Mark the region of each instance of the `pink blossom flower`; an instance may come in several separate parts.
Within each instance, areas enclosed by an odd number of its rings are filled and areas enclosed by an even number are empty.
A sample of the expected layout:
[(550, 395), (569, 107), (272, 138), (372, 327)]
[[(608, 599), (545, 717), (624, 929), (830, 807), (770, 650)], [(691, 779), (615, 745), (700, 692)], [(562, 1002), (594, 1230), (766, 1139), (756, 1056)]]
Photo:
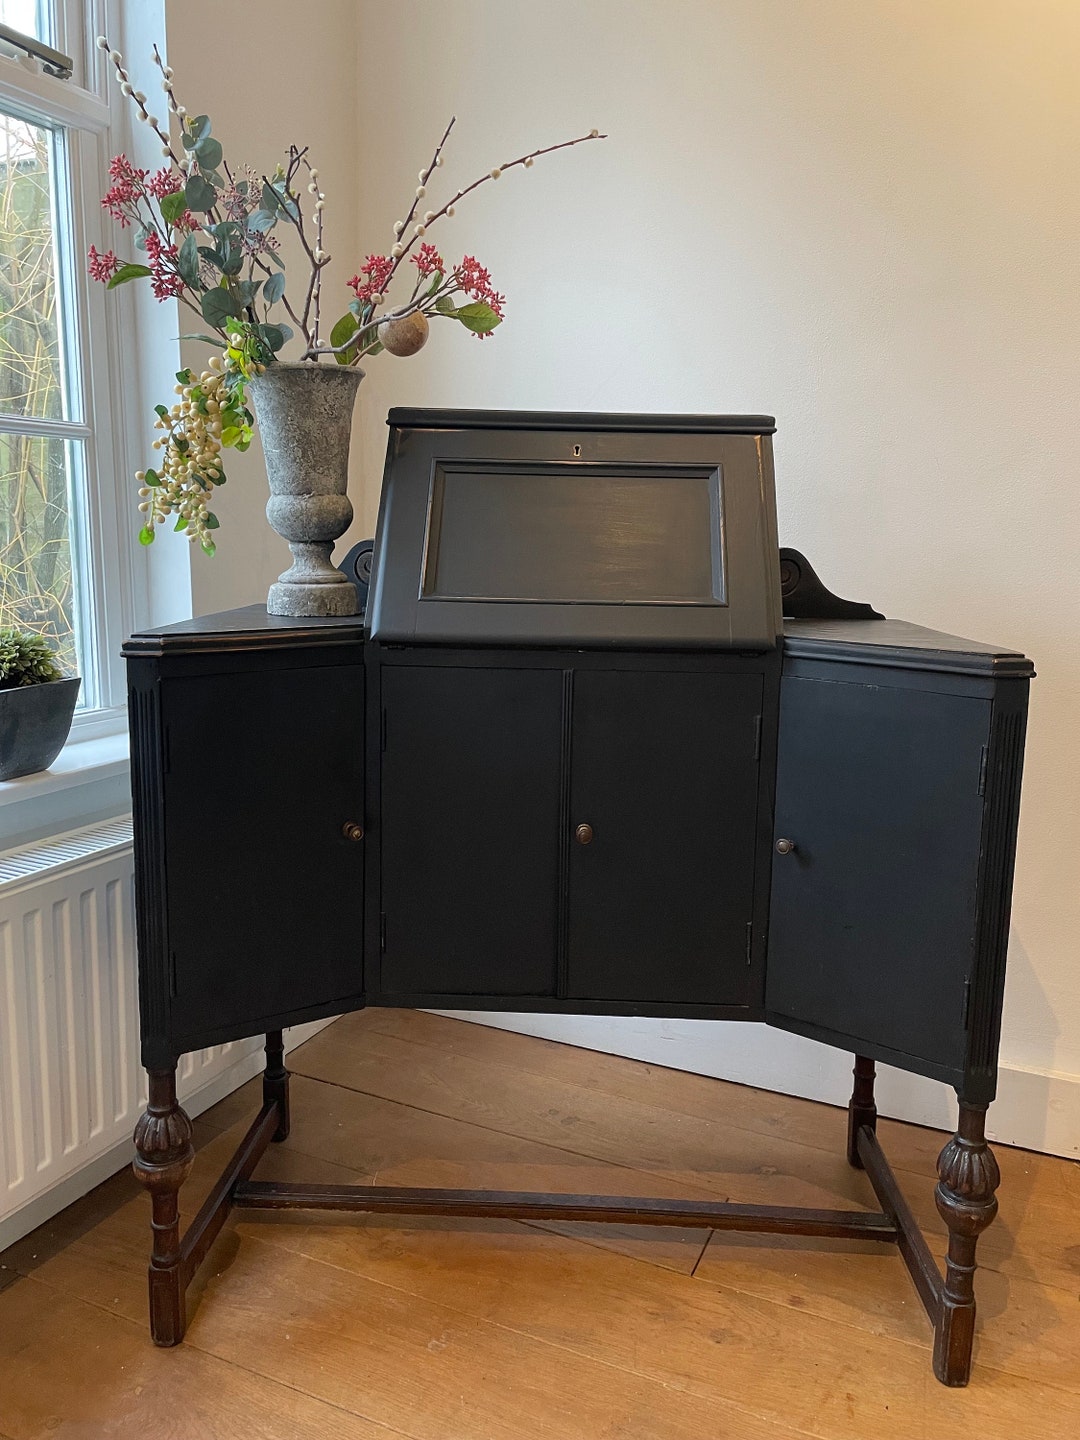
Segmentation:
[(364, 262), (359, 275), (355, 275), (347, 282), (359, 301), (368, 301), (376, 294), (381, 294), (389, 280), (394, 267), (394, 260), (390, 256), (372, 254), (368, 256)]
[(159, 200), (178, 192), (184, 187), (184, 177), (177, 171), (170, 166), (165, 166), (150, 177), (145, 184), (146, 192)]
[(105, 284), (121, 266), (121, 260), (110, 250), (103, 253), (98, 252), (92, 244), (88, 252), (88, 268), (90, 277)]
[(445, 273), (446, 267), (444, 260), (433, 245), (425, 243), (419, 247), (418, 252), (410, 257), (412, 262), (418, 269), (420, 276), (425, 277), (437, 272)]
[[(479, 264), (475, 257), (466, 255), (454, 270), (454, 280), (457, 287), (465, 292), (474, 301), (486, 303), (497, 316), (503, 318), (506, 296), (493, 289), (489, 272)], [(494, 332), (473, 332), (480, 339), (487, 338)]]
[(138, 200), (146, 193), (145, 181), (148, 171), (132, 165), (124, 154), (113, 157), (109, 167), (109, 173), (114, 182), (112, 186), (102, 199), (101, 204), (124, 229), (130, 224), (137, 211)]

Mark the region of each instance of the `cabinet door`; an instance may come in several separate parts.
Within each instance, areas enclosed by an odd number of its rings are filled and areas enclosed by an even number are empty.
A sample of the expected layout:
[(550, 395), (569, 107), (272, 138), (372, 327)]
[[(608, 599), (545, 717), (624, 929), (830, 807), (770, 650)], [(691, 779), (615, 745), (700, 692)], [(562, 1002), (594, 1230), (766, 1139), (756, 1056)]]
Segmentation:
[(171, 984), (171, 1028), (176, 1039), (218, 1033), (257, 1033), (264, 1018), (295, 1015), (362, 992), (363, 844), (344, 837), (345, 823), (363, 824), (363, 667), (346, 665), (163, 680), (165, 819)]
[(381, 800), (382, 930), (381, 987), (384, 996), (551, 995), (555, 990), (559, 872), (559, 817), (563, 679), (560, 671), (446, 666), (384, 666), (381, 673), (384, 735)]
[[(573, 998), (667, 1003), (741, 1005), (748, 1002), (748, 928), (752, 919), (759, 764), (756, 759), (762, 692), (761, 676), (694, 672), (579, 671), (575, 678), (572, 739), (568, 963), (568, 994)], [(576, 836), (580, 825), (591, 826), (591, 841), (582, 845)]]
[(788, 676), (782, 682), (775, 835), (794, 843), (794, 851), (774, 856), (766, 988), (767, 1016), (772, 1023), (929, 1073), (952, 1079), (964, 1063), (966, 992), (973, 954), (983, 801), (981, 787), (991, 708), (989, 700), (880, 683), (864, 684)]

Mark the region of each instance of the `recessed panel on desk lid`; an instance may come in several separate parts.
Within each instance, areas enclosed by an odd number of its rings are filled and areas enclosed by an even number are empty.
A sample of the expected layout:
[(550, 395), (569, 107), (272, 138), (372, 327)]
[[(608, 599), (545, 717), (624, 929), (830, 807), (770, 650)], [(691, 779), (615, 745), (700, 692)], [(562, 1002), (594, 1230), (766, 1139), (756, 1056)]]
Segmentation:
[(617, 472), (597, 468), (512, 470), (438, 467), (433, 480), (421, 598), (591, 604), (723, 604), (724, 596), (721, 536), (721, 472), (684, 474), (628, 468)]

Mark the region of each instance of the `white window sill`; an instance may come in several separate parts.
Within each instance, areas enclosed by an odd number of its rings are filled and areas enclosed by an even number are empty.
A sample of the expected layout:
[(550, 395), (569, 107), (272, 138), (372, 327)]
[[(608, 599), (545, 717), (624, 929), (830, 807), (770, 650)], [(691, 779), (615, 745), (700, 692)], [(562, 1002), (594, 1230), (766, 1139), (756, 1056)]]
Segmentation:
[(50, 769), (0, 783), (0, 849), (5, 849), (130, 810), (128, 733), (121, 732), (97, 738), (70, 740)]

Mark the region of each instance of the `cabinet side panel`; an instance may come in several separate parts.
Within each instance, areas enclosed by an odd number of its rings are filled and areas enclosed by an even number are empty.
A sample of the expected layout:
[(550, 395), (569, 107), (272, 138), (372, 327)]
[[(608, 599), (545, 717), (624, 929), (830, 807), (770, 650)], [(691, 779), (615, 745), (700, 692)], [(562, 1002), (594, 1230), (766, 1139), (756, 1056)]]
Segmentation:
[(156, 661), (128, 660), (135, 891), (141, 1037), (143, 1063), (149, 1068), (166, 1068), (176, 1058), (168, 1039), (169, 964), (163, 806), (163, 759), (160, 690)]
[(980, 872), (975, 964), (970, 1005), (969, 1046), (964, 1096), (974, 1104), (990, 1100), (996, 1091), (997, 1062), (1001, 1022), (1027, 714), (1029, 681), (1019, 679), (1000, 682), (994, 704), (990, 741), (985, 768), (986, 803)]

